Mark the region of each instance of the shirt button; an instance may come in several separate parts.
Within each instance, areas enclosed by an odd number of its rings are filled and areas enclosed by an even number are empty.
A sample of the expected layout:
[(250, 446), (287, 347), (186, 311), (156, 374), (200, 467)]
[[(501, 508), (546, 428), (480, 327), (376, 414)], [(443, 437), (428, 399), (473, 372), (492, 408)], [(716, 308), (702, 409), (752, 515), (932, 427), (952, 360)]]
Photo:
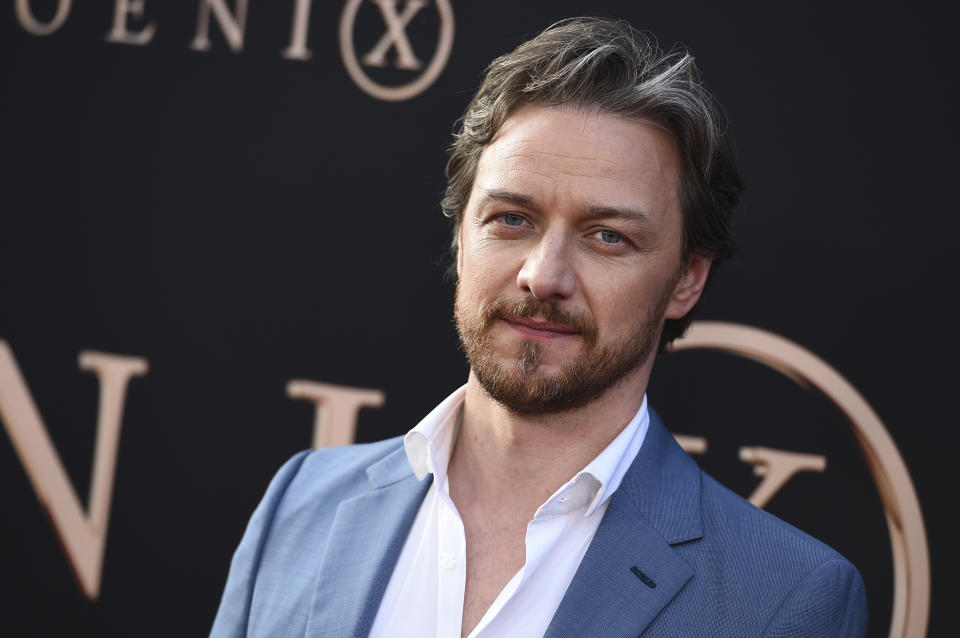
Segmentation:
[(456, 564), (456, 557), (451, 553), (443, 552), (440, 556), (440, 566), (444, 569), (452, 569)]

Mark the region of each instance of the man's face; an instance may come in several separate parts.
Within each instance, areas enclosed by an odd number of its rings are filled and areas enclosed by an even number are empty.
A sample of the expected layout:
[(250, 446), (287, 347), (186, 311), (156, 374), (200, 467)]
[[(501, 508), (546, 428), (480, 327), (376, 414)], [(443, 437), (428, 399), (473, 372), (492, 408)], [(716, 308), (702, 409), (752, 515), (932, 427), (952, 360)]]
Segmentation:
[(638, 380), (640, 389), (645, 385), (664, 318), (680, 318), (695, 304), (710, 264), (696, 257), (681, 265), (682, 214), (678, 196), (679, 159), (671, 136), (654, 125), (583, 110), (526, 106), (511, 116), (481, 154), (472, 192), (460, 226), (455, 319), (472, 371), (489, 395), (516, 413), (546, 413), (583, 406), (620, 381)]

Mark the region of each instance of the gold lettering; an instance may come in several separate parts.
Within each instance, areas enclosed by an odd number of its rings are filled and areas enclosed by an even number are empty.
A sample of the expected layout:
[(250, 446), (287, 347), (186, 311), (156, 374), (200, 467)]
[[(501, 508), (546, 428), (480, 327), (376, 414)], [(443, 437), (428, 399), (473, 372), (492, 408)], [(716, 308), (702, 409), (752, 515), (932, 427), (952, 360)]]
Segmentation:
[(428, 4), (425, 0), (407, 0), (402, 14), (398, 15), (396, 10), (397, 0), (372, 0), (380, 9), (381, 14), (387, 27), (386, 31), (371, 51), (361, 58), (364, 65), (382, 67), (386, 65), (386, 53), (391, 47), (395, 47), (397, 52), (396, 68), (410, 70), (418, 70), (424, 65), (415, 55), (405, 32), (405, 28), (416, 14)]
[(347, 387), (301, 380), (292, 380), (287, 387), (287, 393), (291, 398), (311, 400), (316, 404), (316, 415), (314, 428), (313, 445), (315, 449), (333, 446), (353, 444), (355, 437), (357, 414), (362, 407), (381, 407), (385, 401), (385, 394), (379, 390)]
[(39, 22), (33, 15), (30, 5), (30, 0), (15, 0), (15, 14), (22, 27), (28, 32), (34, 35), (41, 36), (49, 35), (57, 31), (65, 22), (69, 14), (71, 6), (71, 0), (58, 0), (57, 4), (57, 8), (54, 15), (50, 21), (46, 23)]
[(143, 46), (151, 41), (156, 29), (156, 24), (152, 22), (139, 31), (130, 31), (127, 24), (128, 15), (141, 20), (144, 16), (145, 0), (116, 0), (112, 30), (106, 36), (105, 41), (125, 44)]
[(674, 435), (674, 438), (684, 451), (692, 455), (701, 455), (707, 452), (708, 445), (707, 438), (685, 435)]
[(722, 322), (695, 322), (685, 337), (675, 343), (673, 350), (706, 348), (729, 352), (758, 362), (782, 373), (806, 387), (813, 387), (831, 400), (849, 421), (879, 492), (884, 507), (894, 560), (894, 584), (893, 615), (889, 635), (916, 638), (925, 637), (930, 608), (930, 565), (928, 544), (921, 507), (908, 470), (898, 449), (882, 421), (865, 399), (839, 372), (812, 352), (778, 335), (748, 326)]
[(96, 599), (99, 591), (111, 503), (123, 406), (130, 377), (144, 375), (148, 368), (147, 361), (141, 358), (82, 351), (79, 358), (79, 368), (96, 373), (100, 386), (97, 431), (88, 507), (84, 510), (45, 426), (11, 350), (4, 341), (0, 339), (0, 416), (37, 496), (48, 513), (79, 584), (89, 599)]
[(756, 475), (764, 477), (760, 484), (749, 497), (749, 501), (758, 507), (763, 508), (782, 488), (796, 473), (803, 471), (823, 472), (826, 468), (827, 460), (825, 456), (791, 452), (762, 447), (744, 447), (739, 450), (739, 456), (742, 461), (752, 464)]
[(243, 48), (247, 10), (247, 0), (236, 0), (236, 8), (235, 15), (231, 13), (224, 0), (199, 0), (197, 28), (195, 37), (189, 46), (194, 50), (209, 50), (211, 46), (209, 31), (210, 15), (212, 11), (233, 53), (239, 53)]
[(293, 20), (291, 32), (291, 40), (288, 48), (284, 50), (283, 56), (289, 59), (303, 60), (307, 60), (311, 57), (312, 53), (307, 47), (309, 20), (312, 0), (296, 0)]

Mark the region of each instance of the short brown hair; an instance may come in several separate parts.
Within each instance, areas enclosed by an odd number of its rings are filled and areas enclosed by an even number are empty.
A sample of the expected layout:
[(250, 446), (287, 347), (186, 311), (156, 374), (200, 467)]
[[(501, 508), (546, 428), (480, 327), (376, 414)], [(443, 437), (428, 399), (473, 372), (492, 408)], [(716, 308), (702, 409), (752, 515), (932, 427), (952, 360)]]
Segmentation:
[[(619, 117), (640, 119), (660, 125), (674, 137), (681, 157), (680, 198), (684, 216), (683, 235), (684, 261), (692, 254), (712, 259), (714, 266), (733, 255), (733, 240), (730, 221), (732, 211), (739, 201), (742, 185), (734, 160), (721, 108), (701, 83), (692, 55), (680, 47), (664, 53), (650, 36), (621, 21), (598, 18), (572, 18), (558, 23), (489, 64), (482, 84), (459, 121), (446, 168), (447, 187), (441, 204), (444, 214), (453, 221), (453, 238), (451, 249), (456, 263), (457, 237), (462, 216), (469, 199), (482, 149), (493, 139), (506, 119), (519, 107), (528, 104), (590, 108)], [(692, 319), (691, 312), (681, 319), (665, 321), (660, 350), (685, 331)]]

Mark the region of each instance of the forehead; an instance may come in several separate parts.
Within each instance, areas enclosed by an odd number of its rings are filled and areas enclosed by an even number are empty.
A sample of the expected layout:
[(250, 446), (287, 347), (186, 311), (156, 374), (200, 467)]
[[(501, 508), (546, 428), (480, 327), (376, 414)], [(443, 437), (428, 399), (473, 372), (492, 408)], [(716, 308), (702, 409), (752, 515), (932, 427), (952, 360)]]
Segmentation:
[(669, 214), (671, 208), (678, 208), (677, 186), (679, 173), (679, 158), (671, 135), (654, 124), (581, 109), (528, 105), (518, 110), (505, 121), (495, 138), (484, 148), (479, 161), (473, 190), (481, 192), (502, 189), (516, 191), (545, 205), (556, 205), (561, 203), (637, 207), (655, 214)]

